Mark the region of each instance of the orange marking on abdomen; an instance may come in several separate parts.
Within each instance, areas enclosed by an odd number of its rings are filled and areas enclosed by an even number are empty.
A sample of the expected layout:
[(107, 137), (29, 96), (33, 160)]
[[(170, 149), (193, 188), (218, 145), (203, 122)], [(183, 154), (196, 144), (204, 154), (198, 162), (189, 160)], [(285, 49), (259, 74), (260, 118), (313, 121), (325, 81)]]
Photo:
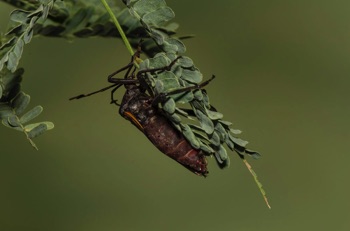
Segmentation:
[(139, 129), (143, 130), (143, 127), (133, 114), (129, 112), (124, 112), (124, 116), (128, 117)]

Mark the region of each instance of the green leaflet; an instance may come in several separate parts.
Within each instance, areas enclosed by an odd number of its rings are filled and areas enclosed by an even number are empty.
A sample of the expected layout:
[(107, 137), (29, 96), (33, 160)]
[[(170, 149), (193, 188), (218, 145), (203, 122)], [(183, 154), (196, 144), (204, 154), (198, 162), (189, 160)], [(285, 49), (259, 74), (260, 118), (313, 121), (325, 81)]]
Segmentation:
[(212, 155), (215, 151), (208, 145), (204, 143), (200, 140), (199, 141), (200, 145), (200, 149), (204, 151), (207, 155)]
[(172, 38), (169, 38), (165, 40), (163, 48), (165, 52), (172, 53), (184, 53), (186, 51), (186, 47), (185, 46), (180, 40)]
[(18, 58), (14, 52), (10, 52), (9, 54), (8, 52), (6, 63), (7, 61), (7, 68), (12, 71), (14, 71), (15, 70), (17, 66), (19, 61), (19, 56)]
[[(163, 53), (165, 52), (161, 52), (161, 54), (165, 54), (166, 58), (167, 57), (172, 61), (174, 61), (177, 57), (177, 55), (173, 53), (168, 53), (170, 52), (166, 53), (168, 52)], [(176, 62), (177, 63), (179, 63), (179, 59), (180, 60), (179, 58)], [(176, 64), (175, 65), (176, 67)]]
[(216, 133), (218, 132), (213, 132), (211, 135), (210, 141), (211, 143), (212, 144), (217, 147), (220, 146), (220, 138), (218, 134)]
[(215, 149), (215, 151), (214, 155), (217, 162), (220, 168), (224, 168), (229, 166), (230, 162), (230, 161), (227, 154), (226, 149), (221, 145)]
[(219, 112), (215, 111), (212, 111), (206, 108), (206, 112), (208, 116), (211, 120), (217, 120), (223, 118), (223, 114)]
[(251, 156), (255, 159), (257, 159), (261, 157), (261, 154), (258, 152), (252, 150), (246, 149), (245, 148), (245, 153)]
[(2, 119), (2, 121), (1, 121), (3, 125), (9, 128), (19, 131), (23, 132), (23, 130), (21, 126), (19, 125), (21, 124), (16, 123), (16, 119), (15, 118), (9, 119), (9, 118), (14, 116), (11, 113), (6, 119)]
[(12, 127), (20, 127), (21, 125), (19, 120), (17, 116), (13, 115), (9, 115), (11, 116), (8, 116), (7, 121), (9, 126), (10, 125)]
[(235, 146), (233, 142), (230, 140), (228, 136), (226, 136), (225, 142), (228, 147), (233, 151), (235, 150)]
[(176, 65), (173, 69), (172, 71), (175, 75), (177, 79), (182, 80), (180, 78), (182, 74), (183, 68), (182, 70), (181, 66)]
[(175, 15), (171, 8), (165, 6), (165, 7), (158, 8), (157, 10), (147, 13), (145, 15), (144, 14), (142, 18), (144, 22), (145, 23), (151, 25), (162, 25), (173, 18), (174, 18)]
[(187, 124), (180, 124), (182, 131), (182, 132), (186, 139), (190, 142), (191, 146), (197, 149), (201, 148), (200, 147), (200, 144), (196, 137), (190, 128)]
[(248, 141), (243, 140), (239, 138), (237, 138), (233, 136), (229, 133), (228, 132), (229, 138), (230, 140), (236, 144), (242, 147), (245, 147), (248, 143)]
[(196, 69), (192, 70), (188, 69), (184, 69), (182, 72), (181, 78), (191, 83), (195, 83), (198, 84), (202, 81), (203, 77), (201, 73)]
[(25, 109), (28, 105), (30, 101), (30, 96), (24, 93), (25, 92), (20, 92), (12, 101), (12, 105), (10, 106), (15, 109), (15, 113), (17, 114), (21, 114)]
[(32, 129), (28, 132), (28, 137), (31, 139), (36, 137), (42, 134), (46, 131), (48, 130), (48, 128), (46, 124), (42, 123), (38, 125)]
[(138, 14), (141, 17), (148, 13), (153, 12), (161, 8), (166, 7), (166, 2), (163, 0), (140, 0), (138, 1), (134, 1), (136, 2), (133, 7), (133, 8)]
[(171, 63), (171, 61), (164, 53), (160, 53), (160, 54), (149, 60), (149, 69), (153, 69), (166, 67), (167, 66)]
[(196, 130), (200, 132), (205, 132), (203, 128), (194, 124), (187, 124), (192, 128), (190, 129)]
[(223, 125), (225, 125), (226, 129), (227, 128), (232, 125), (232, 123), (227, 121), (221, 120), (218, 121)]
[(172, 98), (168, 98), (168, 99), (165, 103), (164, 102), (162, 106), (163, 110), (170, 114), (174, 114), (175, 112), (176, 105), (174, 100)]
[(181, 109), (176, 107), (176, 113), (180, 114), (180, 115), (185, 117), (188, 118), (189, 118), (189, 116), (187, 112)]
[(180, 85), (175, 76), (172, 72), (166, 71), (164, 72), (163, 72), (158, 75), (157, 76), (155, 82), (155, 91), (158, 95), (159, 94), (163, 92), (168, 92), (172, 90), (176, 89), (180, 87)]
[(43, 110), (42, 106), (38, 105), (40, 106), (37, 106), (33, 108), (22, 116), (20, 117), (20, 121), (23, 125), (24, 124), (40, 115)]
[(191, 127), (192, 124), (189, 124), (189, 125), (191, 128), (196, 137), (201, 141), (207, 144), (207, 143), (210, 144), (210, 140), (209, 139), (206, 135), (207, 134), (203, 133), (203, 130), (199, 131), (200, 130), (193, 129), (192, 125)]
[(28, 16), (30, 13), (30, 11), (20, 10), (22, 9), (18, 9), (13, 11), (10, 13), (10, 20), (15, 22), (23, 24), (28, 22)]
[(205, 107), (210, 108), (210, 106), (211, 106), (209, 102), (209, 98), (206, 92), (204, 91), (202, 91), (203, 96), (203, 100), (202, 101), (205, 106)]
[[(34, 16), (35, 17), (31, 18), (29, 25), (26, 29), (24, 33), (23, 34), (23, 42), (24, 40), (25, 44), (28, 44), (31, 40), (33, 36), (34, 32), (33, 33), (33, 28), (36, 22), (39, 18), (40, 17)], [(20, 58), (19, 56), (18, 58)]]
[(230, 132), (234, 134), (234, 135), (238, 135), (242, 133), (243, 132), (237, 129), (231, 129), (230, 127)]
[(165, 67), (169, 65), (171, 61), (170, 60), (166, 55), (165, 53), (160, 53), (158, 54), (154, 58), (150, 58), (145, 60), (141, 63), (140, 64), (140, 71), (143, 70), (148, 70), (152, 69), (161, 68)]
[(26, 132), (29, 132), (36, 127), (41, 124), (45, 124), (45, 125), (48, 131), (49, 130), (50, 130), (54, 128), (54, 124), (51, 122), (46, 121), (44, 122), (37, 123), (26, 125), (24, 128)]
[(5, 119), (13, 114), (13, 110), (9, 105), (0, 103), (0, 118), (1, 120)]
[(139, 65), (139, 70), (141, 71), (142, 70), (146, 70), (150, 69), (150, 59), (145, 59), (147, 60), (143, 60)]
[(220, 123), (216, 122), (215, 126), (214, 130), (215, 129), (219, 135), (220, 139), (220, 142), (223, 143), (226, 139), (228, 135), (226, 130), (225, 129)]
[[(24, 42), (23, 40), (19, 40), (14, 47), (13, 54), (15, 54), (16, 57), (21, 57), (23, 52)], [(27, 41), (26, 43), (28, 43)]]
[(192, 68), (190, 67), (194, 66), (194, 64), (192, 60), (191, 58), (190, 60), (190, 58), (186, 56), (182, 56), (181, 60), (180, 58), (179, 61), (179, 65), (184, 68)]
[(170, 115), (171, 122), (172, 122), (177, 125), (181, 123), (181, 121), (182, 121), (180, 116), (175, 113), (174, 113)]
[(195, 100), (194, 100), (190, 102), (193, 110), (196, 115), (196, 111), (201, 111), (203, 114), (206, 113), (205, 105), (203, 105), (201, 101)]
[(214, 130), (214, 125), (212, 121), (212, 120), (208, 119), (210, 118), (208, 117), (203, 113), (199, 110), (195, 110), (197, 111), (195, 112), (198, 119), (200, 123), (200, 124), (204, 131), (208, 134), (212, 134)]
[(198, 89), (199, 90), (195, 90), (194, 93), (194, 98), (198, 101), (202, 101), (203, 97), (202, 90)]
[(219, 145), (218, 149), (215, 151), (219, 154), (218, 155), (222, 161), (226, 161), (228, 158), (228, 156), (225, 148), (221, 145)]

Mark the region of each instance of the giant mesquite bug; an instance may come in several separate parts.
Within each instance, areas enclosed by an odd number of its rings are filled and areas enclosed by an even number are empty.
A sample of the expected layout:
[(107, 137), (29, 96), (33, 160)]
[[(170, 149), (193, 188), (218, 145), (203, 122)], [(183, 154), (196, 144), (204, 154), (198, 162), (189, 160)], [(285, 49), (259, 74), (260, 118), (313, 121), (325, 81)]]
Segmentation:
[[(201, 176), (207, 176), (208, 173), (206, 156), (214, 154), (205, 151), (203, 148), (195, 148), (173, 124), (158, 105), (165, 102), (171, 95), (179, 94), (201, 89), (207, 85), (215, 76), (199, 84), (194, 84), (190, 86), (179, 88), (163, 93), (155, 94), (146, 78), (147, 74), (158, 74), (166, 71), (170, 71), (172, 67), (182, 57), (178, 55), (169, 65), (162, 67), (141, 70), (137, 72), (134, 63), (140, 55), (140, 49), (132, 57), (131, 62), (127, 65), (108, 76), (108, 81), (113, 84), (109, 86), (88, 94), (82, 94), (71, 98), (69, 100), (78, 99), (111, 89), (111, 102), (119, 106), (119, 114), (136, 126), (159, 150), (179, 163), (194, 173)], [(265, 192), (262, 188), (262, 184), (258, 180), (256, 175), (249, 164), (244, 158), (243, 154), (247, 154), (257, 158), (260, 154), (254, 151), (246, 149), (244, 146), (247, 142), (228, 135), (225, 140), (230, 149), (235, 150), (243, 160), (248, 169), (253, 176), (268, 207), (270, 208)], [(114, 92), (122, 86), (126, 87), (126, 91), (120, 104), (114, 98)], [(220, 167), (227, 167), (227, 157), (219, 155), (222, 149), (214, 153), (217, 161)], [(124, 78), (113, 77), (122, 71), (126, 71)], [(211, 111), (217, 111), (214, 107), (210, 106)], [(227, 122), (221, 121), (222, 124), (229, 126)], [(222, 137), (218, 137), (220, 141)]]
[[(158, 106), (158, 104), (166, 100), (168, 96), (174, 94), (202, 88), (208, 84), (214, 77), (200, 84), (192, 86), (176, 89), (166, 93), (162, 93), (155, 96), (153, 92), (146, 81), (145, 74), (159, 72), (170, 70), (174, 64), (181, 56), (172, 61), (169, 65), (164, 67), (139, 71), (136, 74), (136, 68), (134, 64), (135, 59), (139, 57), (140, 52), (138, 50), (132, 58), (129, 64), (108, 76), (108, 81), (114, 84), (97, 91), (87, 94), (80, 95), (70, 98), (70, 100), (83, 98), (112, 88), (111, 95), (111, 102), (119, 106), (119, 114), (128, 120), (138, 128), (159, 150), (179, 163), (197, 175), (206, 176), (208, 172), (206, 158), (203, 150), (193, 148), (183, 135), (176, 129), (166, 117)], [(122, 86), (125, 86), (126, 91), (120, 104), (114, 99), (114, 92)], [(113, 77), (122, 71), (126, 71), (124, 78)]]

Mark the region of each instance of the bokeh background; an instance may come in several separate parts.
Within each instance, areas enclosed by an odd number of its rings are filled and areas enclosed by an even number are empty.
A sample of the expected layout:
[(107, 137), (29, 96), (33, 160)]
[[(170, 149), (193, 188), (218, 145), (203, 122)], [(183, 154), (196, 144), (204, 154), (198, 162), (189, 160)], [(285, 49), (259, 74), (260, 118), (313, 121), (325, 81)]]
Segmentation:
[[(109, 92), (77, 101), (68, 101), (69, 97), (106, 86), (106, 76), (129, 61), (129, 54), (120, 40), (95, 38), (70, 41), (48, 38), (36, 38), (26, 47), (20, 65), (26, 69), (22, 89), (32, 96), (31, 105), (42, 105), (45, 109), (39, 120), (49, 120), (55, 122), (55, 129), (35, 139), (40, 151), (34, 151), (22, 134), (0, 126), (0, 134), (2, 141), (0, 154), (0, 230), (54, 231), (169, 230), (193, 231), (232, 230), (243, 231), (350, 230), (349, 142), (350, 138), (349, 109), (350, 61), (350, 2), (346, 0), (327, 1), (323, 0), (266, 0), (203, 1), (168, 0), (168, 4), (176, 12), (176, 22), (180, 23), (179, 35), (196, 34), (195, 38), (185, 41), (187, 53), (208, 79), (214, 73), (217, 77), (207, 88), (213, 104), (239, 129), (243, 130), (242, 138), (250, 141), (249, 148), (259, 150), (264, 156), (259, 160), (250, 160), (267, 192), (272, 208), (267, 208), (251, 176), (236, 154), (231, 154), (231, 168), (219, 170), (212, 158), (209, 162), (210, 174), (206, 179), (198, 177), (162, 154), (134, 127), (118, 115), (118, 107), (109, 104)], [(7, 29), (8, 15), (12, 8), (0, 2), (0, 28), (3, 33)]]

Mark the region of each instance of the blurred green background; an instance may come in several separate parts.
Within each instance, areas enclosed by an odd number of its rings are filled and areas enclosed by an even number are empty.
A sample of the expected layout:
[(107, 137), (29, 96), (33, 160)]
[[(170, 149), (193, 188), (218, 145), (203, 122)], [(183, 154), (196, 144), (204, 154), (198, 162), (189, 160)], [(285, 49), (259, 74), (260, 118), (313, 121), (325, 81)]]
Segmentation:
[[(329, 230), (350, 231), (350, 211), (348, 171), (350, 131), (349, 119), (350, 51), (350, 2), (346, 0), (327, 1), (323, 0), (305, 1), (299, 0), (203, 1), (167, 0), (176, 13), (176, 22), (180, 23), (179, 35), (196, 34), (195, 38), (185, 41), (187, 52), (208, 79), (214, 73), (217, 77), (207, 88), (213, 104), (239, 129), (243, 130), (242, 138), (250, 141), (249, 148), (260, 151), (264, 157), (250, 162), (262, 182), (270, 200), (272, 210), (267, 209), (251, 176), (236, 154), (231, 154), (231, 168), (219, 170), (212, 158), (209, 162), (210, 175), (206, 179), (198, 177), (161, 153), (134, 127), (118, 115), (118, 109), (109, 103), (109, 92), (77, 101), (68, 101), (69, 97), (106, 86), (106, 76), (129, 62), (129, 54), (119, 39), (77, 39), (71, 42), (62, 39), (36, 38), (26, 47), (20, 65), (25, 68), (23, 90), (32, 96), (31, 106), (42, 105), (45, 109), (39, 120), (52, 120), (56, 128), (35, 140), (40, 150), (34, 151), (22, 134), (0, 126), (0, 135), (8, 141), (1, 143), (0, 168), (0, 230), (66, 231), (157, 230), (208, 231), (215, 230), (262, 231)], [(0, 28), (3, 33), (7, 29), (8, 15), (12, 8), (0, 2)]]

